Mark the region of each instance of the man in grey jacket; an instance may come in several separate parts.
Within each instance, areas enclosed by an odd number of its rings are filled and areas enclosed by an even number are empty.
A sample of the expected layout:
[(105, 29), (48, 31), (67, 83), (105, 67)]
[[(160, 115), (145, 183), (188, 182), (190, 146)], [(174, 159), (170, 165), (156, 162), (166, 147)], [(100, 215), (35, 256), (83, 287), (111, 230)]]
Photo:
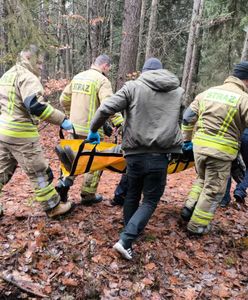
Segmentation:
[[(127, 164), (128, 189), (124, 204), (124, 219), (125, 227), (120, 236), (120, 240), (114, 245), (114, 249), (118, 251), (125, 258), (129, 260), (132, 259), (132, 243), (144, 229), (156, 207), (164, 191), (166, 180), (169, 153), (177, 153), (181, 152), (182, 137), (179, 125), (179, 118), (182, 107), (183, 89), (179, 87), (179, 80), (175, 75), (166, 70), (162, 69), (162, 64), (157, 58), (150, 58), (145, 63), (143, 67), (141, 76), (136, 80), (127, 82), (117, 93), (101, 104), (96, 112), (91, 124), (88, 139), (93, 143), (99, 143), (99, 136), (97, 131), (107, 119), (111, 115), (117, 112), (124, 111), (124, 125), (122, 147)], [(139, 205), (142, 192), (144, 197), (141, 205)]]

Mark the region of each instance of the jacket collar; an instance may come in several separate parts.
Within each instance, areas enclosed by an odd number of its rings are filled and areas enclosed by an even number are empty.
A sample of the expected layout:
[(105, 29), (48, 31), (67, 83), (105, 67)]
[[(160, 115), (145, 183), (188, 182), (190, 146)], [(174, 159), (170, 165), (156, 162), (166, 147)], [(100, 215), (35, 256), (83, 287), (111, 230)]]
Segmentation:
[(248, 93), (248, 89), (243, 82), (243, 81), (238, 78), (233, 76), (229, 76), (224, 82), (225, 83), (231, 83), (235, 84), (245, 92)]
[(97, 71), (104, 75), (100, 68), (94, 65), (91, 65), (90, 69), (96, 70)]

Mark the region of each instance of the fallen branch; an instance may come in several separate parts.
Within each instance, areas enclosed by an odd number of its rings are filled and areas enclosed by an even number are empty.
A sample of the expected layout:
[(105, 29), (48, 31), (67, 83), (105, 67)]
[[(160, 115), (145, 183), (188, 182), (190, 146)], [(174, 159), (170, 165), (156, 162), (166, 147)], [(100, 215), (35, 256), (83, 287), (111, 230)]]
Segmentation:
[(21, 285), (21, 283), (16, 281), (14, 277), (10, 274), (8, 275), (0, 274), (0, 278), (1, 278), (5, 281), (15, 286), (25, 292), (29, 294), (34, 295), (38, 297), (44, 298), (48, 298), (48, 296), (36, 291), (35, 292), (30, 289), (27, 288)]

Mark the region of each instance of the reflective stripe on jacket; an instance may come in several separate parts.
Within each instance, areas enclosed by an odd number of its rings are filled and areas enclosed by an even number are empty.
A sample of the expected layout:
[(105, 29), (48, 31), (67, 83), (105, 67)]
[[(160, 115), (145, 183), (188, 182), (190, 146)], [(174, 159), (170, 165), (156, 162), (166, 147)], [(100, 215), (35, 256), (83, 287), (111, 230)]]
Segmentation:
[[(70, 119), (75, 127), (76, 133), (83, 136), (87, 136), (90, 126), (91, 121), (97, 109), (100, 105), (100, 103), (108, 98), (112, 95), (112, 90), (110, 81), (102, 74), (100, 70), (95, 67), (93, 67), (86, 71), (80, 73), (75, 76), (72, 80), (66, 87), (60, 97), (60, 102), (66, 113), (66, 114), (70, 115)], [(122, 114), (117, 114), (111, 118), (112, 123), (116, 126), (120, 125), (123, 121)], [(103, 132), (100, 128), (99, 132), (103, 137)]]

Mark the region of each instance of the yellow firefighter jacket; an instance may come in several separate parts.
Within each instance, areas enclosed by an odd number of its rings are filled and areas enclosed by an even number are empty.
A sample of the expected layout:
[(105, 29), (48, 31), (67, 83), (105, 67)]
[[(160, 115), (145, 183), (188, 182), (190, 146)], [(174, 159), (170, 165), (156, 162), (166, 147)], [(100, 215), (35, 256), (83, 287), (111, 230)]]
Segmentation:
[[(70, 117), (75, 129), (76, 133), (82, 136), (87, 136), (90, 127), (90, 123), (95, 113), (101, 102), (105, 100), (112, 95), (112, 90), (110, 81), (102, 73), (97, 67), (93, 66), (91, 69), (81, 72), (75, 76), (69, 84), (65, 88), (60, 98), (60, 102), (62, 106), (65, 111)], [(121, 114), (115, 114), (111, 119), (114, 126), (120, 125), (123, 121)], [(100, 135), (103, 136), (103, 131), (99, 130)]]
[[(223, 85), (211, 88), (196, 96), (195, 100), (191, 104), (184, 114), (182, 130), (183, 129), (184, 140), (191, 140), (192, 135), (194, 128), (194, 124), (196, 123), (194, 136), (193, 138), (194, 152), (211, 156), (224, 160), (233, 160), (237, 155), (240, 144), (240, 139), (242, 132), (248, 125), (248, 90), (242, 81), (236, 77), (230, 76), (225, 81)], [(187, 113), (187, 110), (191, 110), (191, 113)]]
[[(43, 98), (44, 93), (43, 88), (37, 76), (33, 74), (31, 64), (27, 61), (22, 60), (5, 73), (0, 79), (0, 108), (1, 112), (0, 117), (0, 140), (12, 144), (22, 144), (28, 142), (34, 142), (38, 140), (39, 136), (37, 126), (39, 120), (45, 120), (53, 124), (61, 124), (65, 118), (65, 114), (54, 108), (47, 102)], [(26, 105), (25, 101), (30, 96), (36, 94), (36, 101), (32, 101), (32, 108), (30, 111), (30, 105)]]

